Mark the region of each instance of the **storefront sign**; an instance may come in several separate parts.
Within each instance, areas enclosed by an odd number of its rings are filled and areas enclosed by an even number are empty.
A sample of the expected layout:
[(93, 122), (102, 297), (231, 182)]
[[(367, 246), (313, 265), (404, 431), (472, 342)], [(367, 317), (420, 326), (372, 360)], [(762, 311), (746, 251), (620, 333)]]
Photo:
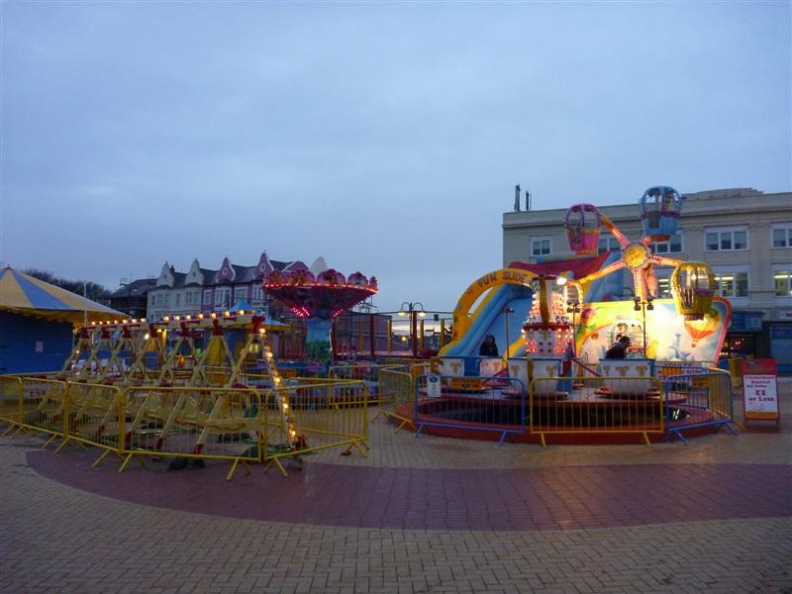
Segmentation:
[(778, 395), (776, 362), (772, 359), (744, 359), (742, 363), (744, 414), (745, 421), (775, 421), (776, 425), (780, 425), (780, 415)]

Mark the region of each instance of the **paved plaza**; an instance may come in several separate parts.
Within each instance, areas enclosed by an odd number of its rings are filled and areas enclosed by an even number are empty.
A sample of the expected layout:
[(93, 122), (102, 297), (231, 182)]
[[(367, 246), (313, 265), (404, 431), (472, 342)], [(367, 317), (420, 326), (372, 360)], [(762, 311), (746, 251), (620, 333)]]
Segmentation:
[(57, 452), (42, 449), (43, 438), (27, 435), (0, 438), (0, 593), (335, 593), (339, 592), (414, 593), (677, 593), (792, 594), (792, 382), (780, 379), (782, 429), (755, 424), (743, 432), (738, 398), (736, 436), (725, 430), (688, 441), (648, 445), (547, 446), (466, 441), (400, 432), (381, 417), (372, 422), (369, 455), (340, 456), (338, 449), (308, 455), (284, 477), (275, 469), (265, 474), (262, 467), (239, 468), (231, 481), (224, 480), (230, 463), (212, 460), (202, 469), (167, 470), (167, 461), (132, 464), (120, 474), (118, 461), (108, 459), (96, 469), (90, 466), (99, 453), (73, 446)]

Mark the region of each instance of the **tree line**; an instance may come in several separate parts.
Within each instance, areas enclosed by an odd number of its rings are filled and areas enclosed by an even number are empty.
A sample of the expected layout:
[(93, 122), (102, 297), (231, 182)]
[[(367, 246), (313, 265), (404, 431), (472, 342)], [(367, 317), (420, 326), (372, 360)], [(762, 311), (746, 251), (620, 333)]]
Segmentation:
[(23, 270), (23, 273), (43, 281), (94, 301), (108, 306), (112, 292), (101, 284), (88, 281), (78, 280), (76, 281), (60, 278), (49, 272), (33, 268)]

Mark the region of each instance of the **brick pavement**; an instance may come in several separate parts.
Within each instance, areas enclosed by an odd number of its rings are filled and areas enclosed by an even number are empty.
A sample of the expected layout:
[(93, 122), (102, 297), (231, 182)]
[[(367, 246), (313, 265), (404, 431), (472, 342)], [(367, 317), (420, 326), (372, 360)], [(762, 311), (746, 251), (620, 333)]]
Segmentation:
[(792, 594), (792, 385), (784, 383), (782, 393), (782, 431), (758, 430), (734, 436), (724, 432), (683, 443), (625, 446), (537, 446), (464, 441), (423, 436), (418, 439), (379, 420), (372, 425), (370, 455), (340, 457), (332, 450), (308, 457), (304, 470), (287, 478), (255, 468), (249, 477), (239, 470), (231, 483), (223, 480), (229, 465), (215, 463), (202, 470), (167, 472), (155, 463), (118, 473), (111, 462), (90, 470), (95, 453), (69, 447), (58, 454), (40, 449), (40, 438), (0, 439), (0, 593), (74, 592), (79, 593), (135, 593), (372, 592), (406, 594), (418, 592), (667, 593), (691, 592)]

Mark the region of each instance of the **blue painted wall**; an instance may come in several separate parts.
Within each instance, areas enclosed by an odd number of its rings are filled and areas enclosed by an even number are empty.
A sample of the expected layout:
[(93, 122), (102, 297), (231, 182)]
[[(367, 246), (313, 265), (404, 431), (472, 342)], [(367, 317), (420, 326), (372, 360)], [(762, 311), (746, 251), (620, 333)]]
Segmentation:
[(59, 371), (71, 353), (73, 341), (73, 329), (71, 323), (50, 321), (38, 318), (0, 311), (0, 374)]

